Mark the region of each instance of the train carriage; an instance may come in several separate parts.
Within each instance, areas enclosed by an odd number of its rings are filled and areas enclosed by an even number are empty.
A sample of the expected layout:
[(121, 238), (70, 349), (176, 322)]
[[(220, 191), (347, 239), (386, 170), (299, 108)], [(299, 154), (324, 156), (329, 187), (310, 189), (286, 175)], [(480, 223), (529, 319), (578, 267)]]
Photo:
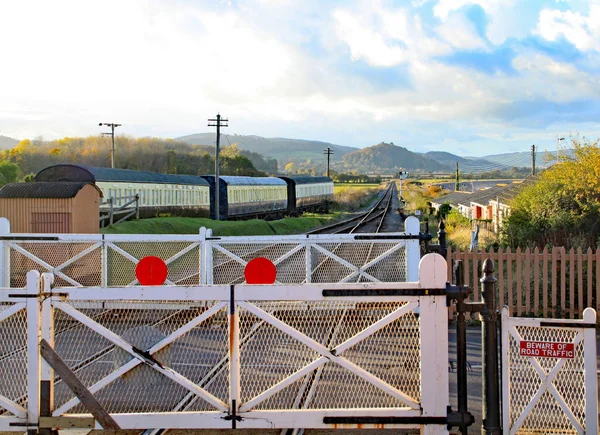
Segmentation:
[(334, 195), (334, 184), (331, 178), (323, 176), (289, 176), (285, 177), (278, 177), (286, 181), (287, 185), (288, 207), (288, 214), (293, 215), (297, 215), (305, 211), (327, 211), (327, 205), (333, 201)]
[(61, 164), (48, 167), (40, 171), (35, 177), (35, 181), (56, 181), (89, 182), (94, 183), (102, 192), (105, 200), (113, 201), (113, 207), (123, 206), (132, 197), (139, 194), (139, 201), (140, 217), (152, 217), (162, 213), (184, 216), (209, 217), (210, 208), (210, 187), (208, 182), (202, 177), (190, 175), (162, 174), (145, 171), (118, 169), (67, 164)]
[(215, 176), (204, 176), (211, 187), (210, 205), (210, 218), (215, 219), (215, 191), (219, 191), (219, 220), (225, 220), (233, 218), (272, 217), (282, 216), (286, 213), (288, 204), (287, 195), (287, 184), (283, 179), (272, 177), (220, 176), (219, 188), (215, 190)]

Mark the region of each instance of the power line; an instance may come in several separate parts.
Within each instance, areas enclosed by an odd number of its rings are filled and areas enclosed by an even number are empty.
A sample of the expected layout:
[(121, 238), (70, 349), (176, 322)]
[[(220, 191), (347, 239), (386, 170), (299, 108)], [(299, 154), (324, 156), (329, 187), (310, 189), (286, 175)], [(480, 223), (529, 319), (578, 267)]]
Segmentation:
[(214, 192), (215, 210), (215, 220), (220, 220), (220, 206), (219, 201), (220, 193), (219, 157), (220, 129), (222, 127), (228, 127), (228, 119), (221, 118), (220, 114), (217, 114), (216, 119), (208, 119), (209, 123), (208, 126), (216, 126), (216, 139), (215, 162), (215, 185)]

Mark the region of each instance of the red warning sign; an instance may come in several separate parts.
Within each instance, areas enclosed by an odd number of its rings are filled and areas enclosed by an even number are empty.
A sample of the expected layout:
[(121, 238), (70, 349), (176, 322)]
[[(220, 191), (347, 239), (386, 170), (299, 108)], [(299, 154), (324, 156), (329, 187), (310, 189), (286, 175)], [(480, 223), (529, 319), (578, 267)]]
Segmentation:
[(276, 279), (277, 270), (273, 262), (266, 258), (258, 257), (248, 262), (244, 270), (244, 274), (247, 284), (273, 284)]
[(137, 280), (143, 285), (162, 285), (168, 277), (168, 268), (164, 261), (158, 257), (154, 256), (148, 256), (141, 259), (137, 264), (135, 272)]
[(527, 357), (536, 357), (557, 358), (574, 359), (574, 343), (547, 342), (527, 341), (520, 341), (520, 355)]

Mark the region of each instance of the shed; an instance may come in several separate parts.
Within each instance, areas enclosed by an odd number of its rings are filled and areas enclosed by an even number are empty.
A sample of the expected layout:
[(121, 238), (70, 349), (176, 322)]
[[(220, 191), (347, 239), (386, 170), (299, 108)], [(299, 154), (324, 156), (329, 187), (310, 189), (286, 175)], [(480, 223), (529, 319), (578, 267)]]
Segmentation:
[(10, 183), (0, 189), (0, 217), (5, 217), (11, 222), (11, 232), (18, 233), (99, 233), (99, 206), (102, 193), (94, 184), (85, 182), (37, 182), (33, 183)]

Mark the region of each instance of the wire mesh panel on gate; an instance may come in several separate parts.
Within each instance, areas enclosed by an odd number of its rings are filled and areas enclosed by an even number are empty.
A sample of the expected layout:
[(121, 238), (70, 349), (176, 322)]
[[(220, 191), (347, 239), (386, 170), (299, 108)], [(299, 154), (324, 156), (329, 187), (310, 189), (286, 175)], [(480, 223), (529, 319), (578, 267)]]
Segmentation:
[[(27, 407), (27, 323), (25, 303), (12, 303), (0, 302), (0, 399), (5, 398), (23, 408)], [(12, 408), (8, 403), (3, 406), (4, 401), (0, 400), (0, 416), (15, 414), (8, 408)]]
[(351, 282), (407, 282), (406, 249), (403, 242), (342, 240), (331, 242), (325, 241), (321, 242), (311, 240), (299, 243), (256, 242), (250, 241), (243, 243), (220, 240), (210, 242), (212, 284), (236, 284), (244, 282), (244, 268), (249, 261), (258, 257), (263, 257), (272, 261), (277, 267), (277, 283), (284, 284)]
[[(61, 310), (59, 306), (55, 311), (55, 349), (81, 381), (92, 391), (109, 413), (156, 412), (167, 412), (178, 409), (182, 402), (194, 403), (203, 410), (214, 410), (213, 406), (194, 395), (188, 390), (114, 344), (111, 340)], [(77, 306), (77, 311), (102, 327), (117, 335), (143, 352), (148, 352), (156, 345), (209, 310), (210, 306), (204, 303), (190, 301), (118, 302), (74, 301), (70, 306)], [(151, 356), (162, 366), (167, 367), (224, 401), (228, 400), (228, 391), (208, 382), (212, 371), (228, 365), (228, 337), (226, 312), (224, 308), (172, 341)], [(73, 394), (63, 382), (57, 380), (55, 384), (55, 405), (59, 413), (84, 413), (89, 412), (75, 399)], [(132, 369), (124, 370), (127, 365), (135, 364)]]
[[(293, 336), (245, 309), (240, 309), (241, 347), (241, 397), (243, 405), (321, 358), (321, 354), (300, 341), (297, 337), (304, 336), (327, 349), (335, 349), (343, 343), (372, 327), (387, 316), (406, 307), (407, 302), (374, 302), (364, 303), (349, 301), (281, 301), (276, 303), (270, 302), (254, 302), (253, 306), (268, 313), (297, 334)], [(420, 333), (419, 320), (411, 309), (402, 315), (373, 332), (348, 349), (336, 354), (345, 359), (351, 364), (375, 377), (375, 381), (399, 391), (415, 405), (420, 402)], [(325, 359), (318, 367), (251, 409), (256, 410), (321, 409), (398, 408), (407, 407), (406, 403), (359, 376), (350, 369)]]

